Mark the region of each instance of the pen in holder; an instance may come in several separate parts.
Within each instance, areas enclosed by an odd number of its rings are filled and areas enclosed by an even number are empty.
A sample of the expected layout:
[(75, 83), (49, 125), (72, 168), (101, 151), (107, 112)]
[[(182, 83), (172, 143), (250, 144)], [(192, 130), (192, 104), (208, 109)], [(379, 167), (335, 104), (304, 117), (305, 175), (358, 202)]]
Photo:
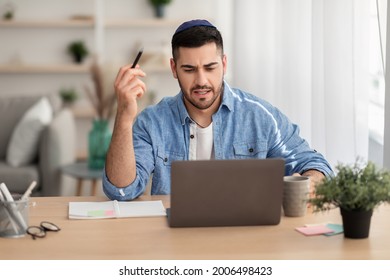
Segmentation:
[(16, 195), (12, 196), (4, 184), (1, 184), (0, 188), (0, 237), (21, 237), (26, 234), (26, 230), (28, 226), (28, 213), (29, 201), (28, 197), (26, 198), (20, 199), (21, 195)]
[(28, 224), (28, 215), (29, 199), (18, 200), (16, 196), (14, 201), (0, 201), (0, 237), (21, 237), (25, 235)]

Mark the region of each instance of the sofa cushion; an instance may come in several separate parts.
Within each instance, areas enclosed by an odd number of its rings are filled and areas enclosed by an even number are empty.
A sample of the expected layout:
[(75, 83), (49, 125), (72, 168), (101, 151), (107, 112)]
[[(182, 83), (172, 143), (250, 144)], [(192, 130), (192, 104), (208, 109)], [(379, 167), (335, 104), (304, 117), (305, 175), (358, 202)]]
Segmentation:
[(9, 166), (6, 162), (0, 160), (0, 180), (6, 184), (10, 192), (17, 193), (24, 193), (27, 188), (33, 180), (37, 181), (39, 185), (39, 173), (38, 166), (34, 165), (25, 166), (21, 167), (13, 167)]
[(7, 147), (13, 131), (17, 124), (20, 120), (24, 114), (39, 98), (38, 96), (31, 96), (27, 97), (0, 97), (0, 126), (1, 130), (0, 137), (0, 160), (4, 160), (6, 156)]
[(52, 108), (47, 98), (43, 97), (30, 108), (25, 113), (13, 131), (10, 141), (9, 141), (6, 158), (7, 163), (14, 167), (17, 167), (30, 164), (36, 159), (38, 152), (39, 142), (41, 134), (45, 126), (51, 122), (53, 115)]
[(13, 131), (17, 124), (20, 120), (26, 111), (42, 97), (47, 96), (52, 107), (55, 116), (60, 110), (62, 106), (62, 101), (58, 94), (40, 94), (36, 93), (31, 95), (5, 96), (1, 92), (0, 101), (0, 126), (1, 130), (0, 137), (0, 160), (4, 160), (6, 156), (7, 147)]

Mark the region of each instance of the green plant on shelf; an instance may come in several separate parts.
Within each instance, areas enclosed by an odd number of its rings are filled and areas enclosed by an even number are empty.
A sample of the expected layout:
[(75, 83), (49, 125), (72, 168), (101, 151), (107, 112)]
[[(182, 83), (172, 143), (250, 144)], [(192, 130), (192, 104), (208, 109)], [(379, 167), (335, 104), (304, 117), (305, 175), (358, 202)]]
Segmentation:
[(14, 3), (9, 2), (9, 3), (4, 4), (3, 9), (4, 10), (3, 17), (4, 20), (12, 20), (14, 18), (15, 8), (13, 4)]
[(152, 5), (155, 6), (162, 5), (166, 5), (172, 2), (172, 0), (149, 0)]
[(156, 18), (163, 18), (165, 15), (165, 7), (173, 1), (171, 0), (149, 0), (149, 3), (153, 6)]
[(72, 104), (78, 99), (78, 95), (77, 91), (73, 88), (64, 88), (60, 90), (60, 96), (62, 100), (65, 104)]
[(81, 63), (84, 59), (89, 53), (89, 51), (84, 42), (82, 41), (75, 41), (71, 43), (70, 43), (68, 47), (68, 51), (70, 55), (71, 54), (73, 58), (76, 63)]

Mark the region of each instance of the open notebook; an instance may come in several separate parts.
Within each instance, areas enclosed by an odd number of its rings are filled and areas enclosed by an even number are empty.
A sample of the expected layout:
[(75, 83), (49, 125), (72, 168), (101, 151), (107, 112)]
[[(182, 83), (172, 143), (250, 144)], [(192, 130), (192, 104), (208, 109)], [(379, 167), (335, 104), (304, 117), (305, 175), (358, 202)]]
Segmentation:
[(69, 219), (96, 219), (115, 218), (138, 217), (166, 216), (166, 210), (163, 205), (161, 200), (157, 201), (129, 201), (119, 202), (116, 200), (111, 201), (99, 202), (69, 202)]

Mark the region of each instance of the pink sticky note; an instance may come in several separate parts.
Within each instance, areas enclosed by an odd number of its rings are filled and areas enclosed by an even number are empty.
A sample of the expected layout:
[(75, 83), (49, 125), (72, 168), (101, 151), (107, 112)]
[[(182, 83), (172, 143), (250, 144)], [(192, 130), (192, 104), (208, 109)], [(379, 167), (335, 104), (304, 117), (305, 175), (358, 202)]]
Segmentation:
[(299, 227), (296, 228), (296, 230), (303, 234), (307, 236), (315, 235), (319, 235), (327, 233), (331, 233), (334, 231), (324, 225), (317, 225), (317, 226)]
[(114, 216), (115, 214), (113, 210), (106, 210), (105, 212), (105, 216)]

